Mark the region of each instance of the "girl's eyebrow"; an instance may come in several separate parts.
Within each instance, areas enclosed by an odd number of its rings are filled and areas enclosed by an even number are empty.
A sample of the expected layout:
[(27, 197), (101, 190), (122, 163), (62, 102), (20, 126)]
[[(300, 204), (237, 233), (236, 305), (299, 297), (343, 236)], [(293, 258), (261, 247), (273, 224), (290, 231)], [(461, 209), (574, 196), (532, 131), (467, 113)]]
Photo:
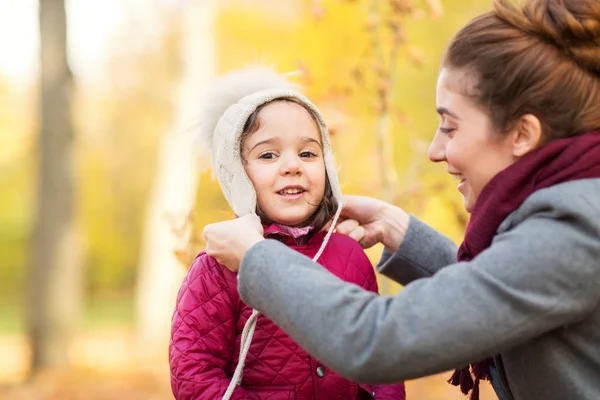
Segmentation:
[[(253, 150), (257, 147), (264, 144), (272, 144), (280, 142), (280, 139), (277, 137), (273, 137), (258, 142), (252, 146), (249, 151)], [(311, 143), (313, 142), (317, 144), (320, 148), (322, 148), (321, 143), (317, 140), (311, 137), (304, 136), (300, 138), (300, 140), (307, 143)]]
[(248, 151), (252, 151), (255, 148), (263, 144), (271, 144), (276, 143), (280, 141), (280, 139), (276, 137), (272, 137), (258, 142)]
[(320, 148), (322, 147), (320, 142), (317, 140), (311, 137), (308, 137), (304, 136), (299, 139), (307, 143), (311, 143), (313, 142), (317, 144)]
[(452, 112), (448, 109), (444, 107), (438, 107), (436, 110), (438, 114), (443, 115), (447, 115), (456, 119), (461, 120), (462, 120), (459, 116)]

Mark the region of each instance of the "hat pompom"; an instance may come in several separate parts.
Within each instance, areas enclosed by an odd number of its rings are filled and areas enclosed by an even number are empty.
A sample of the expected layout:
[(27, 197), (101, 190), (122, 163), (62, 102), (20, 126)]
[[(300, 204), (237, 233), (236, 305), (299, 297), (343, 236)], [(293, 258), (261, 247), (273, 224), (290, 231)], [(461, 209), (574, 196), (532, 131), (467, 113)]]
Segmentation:
[(202, 113), (200, 117), (199, 142), (202, 147), (201, 151), (211, 154), (213, 149), (213, 139), (218, 121), (229, 107), (248, 95), (267, 89), (287, 89), (294, 90), (298, 87), (286, 79), (286, 75), (279, 74), (267, 67), (263, 66), (250, 66), (245, 68), (236, 70), (221, 76), (214, 80), (208, 89), (202, 109)]

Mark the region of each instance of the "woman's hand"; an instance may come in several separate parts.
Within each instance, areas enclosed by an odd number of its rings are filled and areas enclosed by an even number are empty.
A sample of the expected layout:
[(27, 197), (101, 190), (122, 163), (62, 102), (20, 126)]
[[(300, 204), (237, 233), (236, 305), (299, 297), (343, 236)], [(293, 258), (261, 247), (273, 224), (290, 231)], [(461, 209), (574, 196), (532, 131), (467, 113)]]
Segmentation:
[(237, 272), (241, 262), (247, 250), (254, 244), (263, 239), (263, 229), (259, 217), (254, 214), (251, 214), (232, 220), (215, 223), (207, 225), (203, 230), (203, 234), (206, 241), (206, 246), (205, 250), (208, 255), (214, 257), (221, 264), (225, 266), (233, 272)]
[(359, 242), (363, 248), (369, 248), (380, 242), (389, 250), (394, 252), (399, 248), (408, 227), (409, 219), (409, 215), (403, 210), (395, 206), (380, 200), (368, 197), (351, 195), (344, 195), (344, 205), (340, 216), (346, 219), (339, 223), (336, 228), (337, 232), (350, 236)]

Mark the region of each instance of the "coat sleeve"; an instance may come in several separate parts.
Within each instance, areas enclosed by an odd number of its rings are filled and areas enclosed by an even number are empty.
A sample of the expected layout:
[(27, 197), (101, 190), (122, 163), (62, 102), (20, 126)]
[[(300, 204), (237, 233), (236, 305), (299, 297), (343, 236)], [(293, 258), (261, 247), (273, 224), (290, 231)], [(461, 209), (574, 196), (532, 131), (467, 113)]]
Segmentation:
[(238, 289), (243, 301), (261, 312), (281, 327), (302, 347), (333, 370), (353, 381), (369, 383), (391, 383), (434, 374), (481, 360), (527, 342), (562, 326), (576, 323), (588, 317), (600, 300), (600, 244), (596, 217), (592, 218), (581, 210), (554, 210), (541, 204), (539, 209), (510, 230), (496, 236), (492, 245), (471, 261), (451, 264), (428, 278), (412, 282), (394, 296), (379, 296), (332, 276), (305, 257), (272, 240), (264, 240), (252, 246), (243, 258), (238, 277)]
[[(227, 389), (231, 379), (225, 372), (232, 362), (235, 345), (237, 306), (232, 299), (231, 292), (221, 268), (216, 261), (202, 252), (195, 260), (182, 284), (177, 297), (175, 310), (173, 314), (169, 350), (171, 385), (175, 399), (180, 400), (213, 399), (221, 398)], [(237, 387), (231, 399), (245, 399), (252, 398), (241, 387)]]
[(376, 269), (382, 274), (404, 286), (417, 279), (432, 276), (443, 268), (456, 262), (457, 246), (448, 238), (435, 230), (415, 217), (411, 215), (408, 229), (399, 249), (394, 253), (384, 250)]
[[(373, 266), (365, 253), (359, 244), (354, 242), (355, 247), (352, 250), (349, 262), (353, 267), (358, 269), (365, 278), (362, 284), (363, 288), (371, 292), (378, 294), (378, 286)], [(406, 396), (404, 382), (392, 384), (360, 384), (361, 388), (369, 393), (375, 400), (405, 400)]]

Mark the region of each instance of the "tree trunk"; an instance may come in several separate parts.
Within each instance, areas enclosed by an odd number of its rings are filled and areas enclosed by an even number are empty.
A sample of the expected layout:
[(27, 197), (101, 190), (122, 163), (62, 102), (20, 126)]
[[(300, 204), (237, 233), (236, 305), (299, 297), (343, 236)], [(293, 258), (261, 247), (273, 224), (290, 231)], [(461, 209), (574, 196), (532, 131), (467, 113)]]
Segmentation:
[(39, 15), (41, 47), (41, 72), (40, 125), (38, 141), (38, 182), (36, 216), (34, 221), (32, 259), (28, 274), (28, 331), (31, 348), (33, 372), (45, 368), (62, 367), (68, 364), (68, 346), (77, 321), (81, 302), (81, 253), (82, 247), (76, 231), (76, 199), (74, 176), (74, 145), (71, 115), (71, 95), (73, 80), (67, 61), (67, 32), (64, 0), (39, 0)]
[(197, 185), (199, 148), (193, 133), (194, 125), (198, 123), (199, 109), (207, 84), (214, 74), (215, 61), (212, 24), (215, 14), (215, 2), (207, 0), (190, 2), (182, 11), (181, 59), (182, 71), (176, 102), (176, 113), (172, 129), (164, 136), (159, 146), (159, 156), (153, 190), (150, 195), (146, 219), (145, 235), (140, 261), (136, 301), (137, 331), (142, 358), (164, 357), (169, 337), (171, 317), (174, 309), (176, 295), (187, 267), (180, 263), (175, 254), (178, 247), (189, 240), (187, 226), (189, 213), (193, 210)]

